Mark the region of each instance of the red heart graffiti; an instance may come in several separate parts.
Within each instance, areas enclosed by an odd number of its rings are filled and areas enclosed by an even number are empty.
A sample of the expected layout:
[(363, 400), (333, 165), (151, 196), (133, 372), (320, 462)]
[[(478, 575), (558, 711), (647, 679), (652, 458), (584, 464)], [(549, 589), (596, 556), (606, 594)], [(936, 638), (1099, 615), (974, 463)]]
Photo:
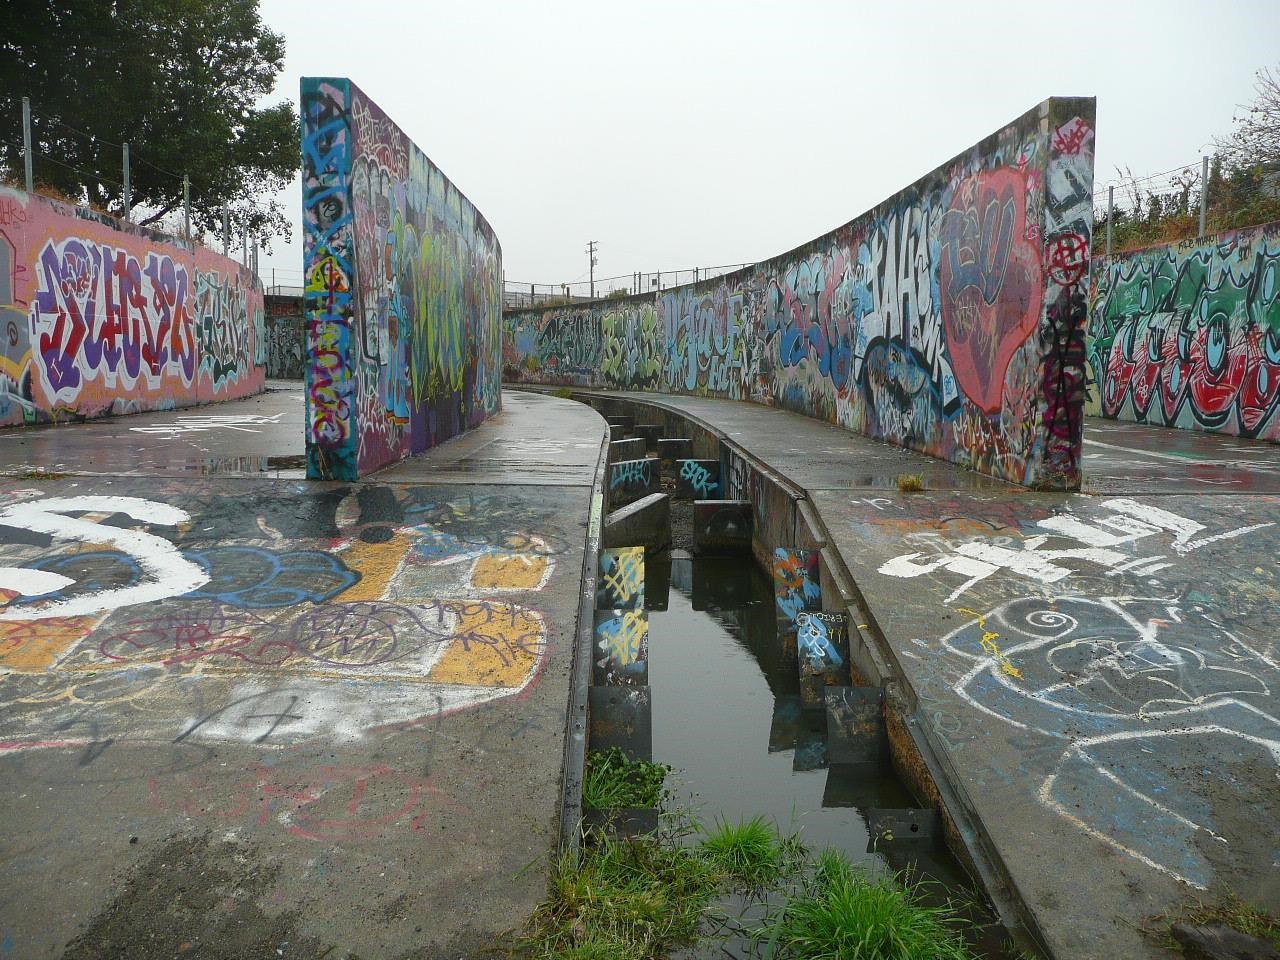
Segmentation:
[(969, 401), (988, 413), (1000, 412), (1004, 377), (1012, 357), (1038, 326), (1044, 296), (1039, 244), (1026, 238), (1026, 175), (1010, 168), (979, 173), (965, 181), (954, 194), (943, 221), (940, 272), (941, 309), (948, 348), (957, 382)]

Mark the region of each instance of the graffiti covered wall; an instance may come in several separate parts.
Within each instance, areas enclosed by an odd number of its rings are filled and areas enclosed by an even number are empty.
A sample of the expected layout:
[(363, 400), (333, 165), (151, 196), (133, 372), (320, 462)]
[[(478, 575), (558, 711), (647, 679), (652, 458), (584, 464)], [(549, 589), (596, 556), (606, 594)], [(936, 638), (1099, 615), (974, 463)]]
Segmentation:
[(779, 406), (1012, 481), (1051, 488), (1078, 488), (1085, 368), (1084, 345), (1092, 214), (1094, 100), (1055, 98), (1044, 103), (857, 219), (793, 251), (722, 278), (626, 299), (505, 314), (504, 377), (513, 381), (660, 391), (743, 399)]
[(302, 78), (303, 151), (308, 476), (349, 480), (428, 448), (479, 424), (500, 408), (501, 314), (501, 247), (487, 221), (411, 140), (348, 79)]
[(83, 209), (0, 186), (0, 426), (168, 409), (243, 397), (264, 389), (263, 291), (250, 270), (203, 247)]
[(265, 355), (266, 377), (273, 379), (303, 380), (304, 376), (305, 326), (301, 297), (272, 295), (265, 296)]
[(1091, 386), (1090, 412), (1112, 418), (1177, 428), (1213, 431), (1280, 442), (1280, 223), (1275, 223), (1094, 260), (1088, 339)]

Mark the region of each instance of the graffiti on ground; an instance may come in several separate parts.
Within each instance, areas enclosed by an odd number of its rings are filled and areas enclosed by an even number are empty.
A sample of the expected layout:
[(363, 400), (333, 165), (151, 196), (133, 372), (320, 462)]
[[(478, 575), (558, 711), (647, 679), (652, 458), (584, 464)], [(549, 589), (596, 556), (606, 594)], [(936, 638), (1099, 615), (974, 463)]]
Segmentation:
[[(356, 741), (375, 729), (407, 724), (526, 692), (536, 683), (548, 654), (546, 621), (530, 603), (547, 584), (563, 547), (518, 525), (520, 512), (484, 496), (431, 499), (439, 494), (378, 488), (318, 497), (303, 505), (267, 504), (262, 515), (243, 517), (243, 508), (214, 496), (205, 515), (158, 500), (118, 496), (25, 496), (0, 511), (0, 682), (13, 709), (0, 724), (0, 739), (16, 749), (67, 741), (71, 730), (91, 722), (97, 743), (165, 738), (176, 743), (233, 740), (276, 746), (317, 738)], [(207, 519), (247, 533), (251, 542), (192, 539), (192, 529)], [(335, 531), (319, 551), (304, 538)]]

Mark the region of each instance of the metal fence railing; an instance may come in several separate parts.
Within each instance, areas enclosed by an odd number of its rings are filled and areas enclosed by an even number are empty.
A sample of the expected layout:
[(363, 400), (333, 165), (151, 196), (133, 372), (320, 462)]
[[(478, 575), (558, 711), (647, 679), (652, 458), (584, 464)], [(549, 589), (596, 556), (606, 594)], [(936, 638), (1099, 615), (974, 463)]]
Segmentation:
[(634, 273), (585, 281), (556, 284), (504, 281), (503, 308), (516, 308), (571, 303), (591, 300), (593, 292), (596, 299), (662, 291), (672, 287), (716, 278), (751, 265), (750, 262), (717, 266), (688, 268), (668, 271), (638, 271)]

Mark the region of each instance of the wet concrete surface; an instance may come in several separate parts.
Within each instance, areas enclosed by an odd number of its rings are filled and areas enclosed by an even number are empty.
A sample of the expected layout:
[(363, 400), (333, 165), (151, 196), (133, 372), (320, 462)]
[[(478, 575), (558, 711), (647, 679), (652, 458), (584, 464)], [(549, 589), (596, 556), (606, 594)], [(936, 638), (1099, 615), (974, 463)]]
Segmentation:
[[(301, 395), (297, 388), (198, 412), (201, 417), (263, 417), (263, 422), (221, 421), (201, 431), (138, 431), (196, 414), (155, 414), (102, 423), (39, 428), (0, 443), (0, 586), (0, 942), (12, 957), (434, 957), (467, 955), (520, 924), (543, 894), (558, 825), (565, 713), (595, 461), (581, 444), (604, 441), (605, 425), (591, 410), (566, 400), (508, 393), (501, 418), (419, 459), (412, 475), (353, 484), (310, 483), (264, 470), (201, 474), (201, 463), (301, 453)], [(508, 451), (552, 426), (566, 439), (523, 464), (520, 484), (507, 483)]]
[[(1052, 956), (1063, 958), (1167, 956), (1158, 941), (1139, 932), (1150, 917), (1236, 894), (1280, 913), (1280, 495), (1280, 447), (1164, 429), (1090, 421), (1086, 429), (1084, 494), (1043, 494), (995, 484), (939, 461), (884, 445), (796, 415), (731, 401), (632, 394), (638, 400), (685, 413), (738, 443), (802, 490), (812, 503), (871, 614), (869, 627), (902, 679), (908, 719), (991, 853), (1002, 863)], [(903, 494), (895, 486), (900, 472), (923, 475), (925, 492)]]

